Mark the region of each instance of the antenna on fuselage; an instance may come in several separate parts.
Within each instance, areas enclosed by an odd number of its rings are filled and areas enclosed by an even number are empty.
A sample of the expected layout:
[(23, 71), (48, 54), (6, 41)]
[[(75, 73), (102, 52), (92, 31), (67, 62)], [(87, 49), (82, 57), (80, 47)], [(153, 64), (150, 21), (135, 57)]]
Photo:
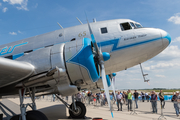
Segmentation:
[(81, 23), (79, 24), (83, 24), (77, 17), (75, 18)]
[(96, 23), (96, 18), (94, 18), (93, 21), (94, 22)]
[(61, 28), (62, 29), (64, 28), (57, 22), (57, 23)]

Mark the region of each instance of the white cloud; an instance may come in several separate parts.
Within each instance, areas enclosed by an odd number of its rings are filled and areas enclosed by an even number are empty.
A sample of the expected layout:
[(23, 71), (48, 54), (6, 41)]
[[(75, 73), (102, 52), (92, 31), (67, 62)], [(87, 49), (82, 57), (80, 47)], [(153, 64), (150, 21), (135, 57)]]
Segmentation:
[(6, 6), (5, 9), (4, 7), (2, 11), (5, 13), (8, 9)]
[(27, 4), (28, 0), (3, 0), (3, 2), (7, 2), (12, 5), (21, 5), (16, 7), (18, 10), (24, 10), (28, 11)]
[(21, 34), (23, 33), (19, 30), (18, 29), (18, 33), (22, 33)]
[(179, 58), (180, 56), (180, 48), (179, 50), (178, 46), (174, 45), (176, 46), (172, 45), (168, 47), (167, 48), (167, 49), (162, 52), (159, 56), (160, 57), (168, 57), (173, 58), (171, 57), (175, 58)]
[(156, 77), (165, 78), (167, 76), (163, 75), (156, 75)]
[(151, 65), (148, 67), (143, 68), (146, 70), (156, 70), (157, 68), (157, 70), (166, 68), (175, 67), (179, 67), (180, 65), (180, 63), (178, 62), (171, 62), (173, 63), (167, 62), (161, 62), (155, 65)]
[(143, 79), (138, 78), (131, 78), (130, 80), (135, 81), (139, 81)]
[(180, 42), (180, 37), (175, 38), (172, 42), (172, 43), (175, 42)]
[(168, 20), (169, 22), (173, 22), (175, 24), (180, 24), (180, 13), (176, 13), (175, 15), (170, 17)]
[(17, 35), (17, 33), (15, 32), (9, 32), (10, 35)]

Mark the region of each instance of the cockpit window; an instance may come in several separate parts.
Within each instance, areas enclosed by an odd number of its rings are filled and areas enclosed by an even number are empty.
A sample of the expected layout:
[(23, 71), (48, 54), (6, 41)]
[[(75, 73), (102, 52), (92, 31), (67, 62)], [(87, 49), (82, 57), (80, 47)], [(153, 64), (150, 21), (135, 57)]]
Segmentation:
[(131, 26), (134, 28), (136, 28), (134, 24), (135, 23), (130, 22)]
[(128, 22), (124, 23), (121, 23), (120, 26), (122, 31), (128, 30), (132, 29), (132, 28)]
[(142, 26), (140, 24), (136, 23), (135, 24), (137, 28), (142, 28)]

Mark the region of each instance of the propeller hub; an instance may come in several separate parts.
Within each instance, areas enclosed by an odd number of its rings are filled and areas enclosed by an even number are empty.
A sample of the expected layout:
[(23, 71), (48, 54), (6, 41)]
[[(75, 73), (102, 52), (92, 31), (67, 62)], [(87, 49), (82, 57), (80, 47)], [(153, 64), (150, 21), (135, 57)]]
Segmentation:
[(107, 52), (103, 52), (102, 54), (104, 61), (106, 61), (110, 59), (110, 54)]
[(112, 73), (112, 76), (115, 77), (116, 75), (116, 73)]

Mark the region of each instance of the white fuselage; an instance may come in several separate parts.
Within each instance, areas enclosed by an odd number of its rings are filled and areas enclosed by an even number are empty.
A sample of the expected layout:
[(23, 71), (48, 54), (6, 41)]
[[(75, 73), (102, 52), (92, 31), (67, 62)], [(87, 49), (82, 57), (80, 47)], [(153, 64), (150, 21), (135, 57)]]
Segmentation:
[[(106, 75), (110, 74), (132, 67), (149, 59), (155, 56), (165, 49), (171, 42), (171, 38), (168, 33), (160, 29), (152, 28), (144, 28), (138, 23), (134, 21), (127, 19), (119, 19), (115, 20), (112, 20), (90, 23), (91, 28), (98, 45), (101, 48), (102, 52), (106, 52), (110, 53), (110, 59), (107, 61), (105, 61), (105, 65)], [(47, 59), (43, 59), (41, 55), (32, 56), (40, 51), (46, 54), (45, 50), (50, 53), (51, 49), (52, 48), (48, 48), (50, 46), (55, 48), (60, 44), (68, 42), (67, 44), (73, 44), (72, 46), (77, 50), (72, 52), (79, 52), (81, 45), (74, 44), (79, 42), (69, 42), (72, 41), (81, 41), (85, 38), (91, 38), (87, 23), (85, 24), (76, 26), (67, 28), (66, 28), (29, 38), (18, 41), (0, 46), (0, 57), (8, 58), (19, 61), (22, 59), (27, 57), (26, 62), (31, 58), (31, 62), (37, 61), (37, 65), (34, 70), (40, 66), (45, 66), (40, 69), (32, 74), (32, 76), (37, 76), (35, 75), (42, 74), (50, 70), (52, 66), (49, 64), (53, 61), (50, 61), (49, 56), (51, 54), (46, 55)], [(96, 83), (90, 80), (85, 82), (89, 83), (81, 86), (82, 90), (88, 88), (92, 90), (97, 88)], [(102, 80), (97, 81), (98, 88), (102, 86)], [(52, 87), (49, 82), (48, 84), (55, 90), (55, 83), (52, 83)], [(74, 77), (78, 75), (74, 72)], [(20, 81), (13, 81), (14, 83)], [(47, 48), (47, 49), (40, 49), (42, 48)], [(28, 54), (32, 52), (34, 54)], [(38, 61), (42, 59), (44, 61)], [(44, 64), (46, 61), (48, 64)], [(56, 62), (57, 58), (54, 59)], [(63, 56), (62, 59), (63, 62)]]
[[(98, 22), (90, 23), (93, 33), (98, 44), (102, 49), (102, 52), (106, 52), (110, 53), (111, 57), (110, 60), (106, 61), (105, 63), (106, 73), (108, 74), (126, 69), (133, 66), (143, 62), (153, 57), (159, 53), (163, 50), (169, 45), (170, 41), (168, 38), (162, 38), (168, 36), (168, 34), (164, 31), (159, 29), (151, 28), (140, 28), (136, 29), (132, 27), (132, 29), (122, 31), (122, 30), (119, 24), (129, 22), (135, 23), (137, 22), (127, 19), (119, 19), (115, 20), (103, 21)], [(81, 40), (86, 37), (90, 39), (90, 35), (89, 30), (87, 24), (82, 24), (84, 25), (80, 25), (72, 27), (62, 29), (52, 32), (25, 39), (4, 45), (0, 45), (0, 56), (5, 57), (22, 53), (26, 52), (24, 51), (34, 50), (45, 47), (51, 45), (68, 42), (72, 40)], [(8, 53), (8, 48), (10, 48), (10, 46), (14, 46), (26, 42), (27, 44), (16, 48), (12, 51)], [(102, 34), (101, 32), (101, 28), (105, 28), (106, 26), (107, 30), (107, 33)]]

